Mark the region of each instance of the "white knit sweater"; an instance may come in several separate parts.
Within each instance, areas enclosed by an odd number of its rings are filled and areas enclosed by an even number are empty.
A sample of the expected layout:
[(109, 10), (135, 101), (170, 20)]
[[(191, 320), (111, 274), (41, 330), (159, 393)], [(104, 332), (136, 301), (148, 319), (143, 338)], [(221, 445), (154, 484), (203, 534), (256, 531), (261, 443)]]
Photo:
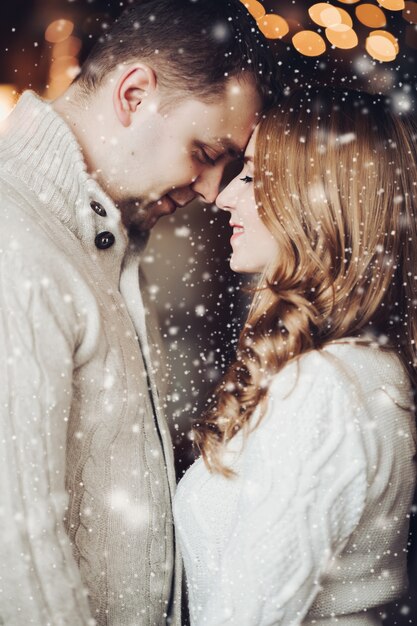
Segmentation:
[[(9, 626), (83, 626), (96, 623), (102, 626), (162, 626), (169, 611), (174, 624), (179, 624), (181, 565), (174, 546), (171, 500), (175, 485), (171, 442), (155, 384), (162, 381), (154, 323), (139, 287), (140, 240), (129, 238), (114, 204), (87, 173), (80, 148), (68, 126), (48, 105), (27, 91), (19, 101), (0, 140), (0, 526), (0, 623)], [(95, 241), (108, 231), (116, 238), (110, 248), (97, 247)]]
[(380, 623), (376, 608), (400, 595), (406, 585), (406, 547), (410, 508), (415, 482), (415, 431), (408, 378), (396, 356), (376, 348), (334, 343), (323, 350), (305, 355), (296, 363), (289, 364), (274, 379), (269, 390), (268, 410), (259, 427), (251, 433), (243, 447), (240, 433), (231, 442), (224, 459), (237, 471), (238, 477), (229, 480), (217, 474), (210, 474), (201, 459), (197, 460), (180, 482), (174, 502), (174, 515), (185, 564), (193, 626), (259, 626), (337, 623), (341, 626), (365, 626)]

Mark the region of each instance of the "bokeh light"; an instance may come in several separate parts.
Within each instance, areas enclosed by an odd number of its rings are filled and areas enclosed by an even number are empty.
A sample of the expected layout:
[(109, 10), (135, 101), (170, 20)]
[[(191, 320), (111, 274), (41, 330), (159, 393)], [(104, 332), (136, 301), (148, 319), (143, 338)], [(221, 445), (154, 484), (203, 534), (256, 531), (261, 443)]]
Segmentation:
[[(282, 16), (274, 13), (267, 13), (263, 4), (257, 0), (240, 0), (255, 19), (260, 30), (267, 39), (283, 39), (288, 42), (292, 41), (294, 47), (301, 55), (314, 57), (322, 55), (326, 50), (326, 42), (320, 31), (306, 30), (304, 18), (299, 9), (289, 10)], [(413, 26), (405, 28), (405, 43), (411, 48), (417, 49), (417, 32), (412, 30), (417, 23), (417, 0), (378, 0), (378, 6), (369, 2), (363, 2), (359, 4), (360, 0), (338, 0), (341, 4), (354, 5), (355, 17), (361, 25), (371, 29), (381, 29), (387, 26), (387, 16), (382, 7), (388, 11), (403, 11), (402, 17)], [(325, 36), (332, 47), (344, 50), (352, 49), (359, 45), (359, 38), (350, 13), (345, 9), (335, 6), (329, 2), (317, 2), (304, 8), (313, 22), (325, 30)], [(365, 42), (365, 50), (374, 59), (385, 62), (393, 61), (399, 53), (398, 44), (394, 36), (386, 31), (370, 33)], [(267, 5), (268, 11), (271, 6)]]
[(417, 24), (417, 3), (413, 1), (406, 1), (405, 3), (405, 7), (402, 14), (403, 18), (407, 21), (412, 24)]
[(259, 28), (266, 38), (271, 39), (279, 39), (285, 36), (289, 32), (289, 28), (288, 24), (285, 19), (278, 15), (274, 14), (269, 14), (257, 20), (257, 23)]
[(378, 3), (384, 8), (393, 11), (399, 11), (404, 9), (405, 8), (405, 4), (404, 0), (378, 0)]
[(308, 12), (312, 20), (317, 24), (323, 27), (331, 27), (340, 24), (345, 24), (352, 27), (352, 20), (349, 14), (343, 9), (338, 8), (326, 3), (317, 3), (309, 8)]
[(255, 0), (241, 0), (244, 5), (247, 9), (249, 13), (253, 16), (255, 20), (257, 20), (264, 16), (266, 12), (264, 7), (259, 1)]
[(76, 57), (80, 52), (82, 45), (82, 41), (78, 37), (70, 36), (65, 40), (61, 42), (54, 45), (53, 50), (53, 57), (56, 58), (63, 56), (69, 56)]
[(18, 96), (17, 92), (14, 85), (2, 84), (0, 87), (0, 130), (4, 122), (16, 103)]
[(370, 28), (383, 28), (386, 24), (386, 17), (384, 13), (380, 8), (375, 5), (367, 3), (359, 5), (355, 8), (355, 13), (358, 20), (364, 25)]
[(399, 51), (398, 42), (392, 34), (386, 31), (377, 30), (370, 33), (366, 40), (365, 46), (367, 51), (373, 58), (382, 62), (389, 62), (395, 59)]
[(340, 16), (341, 20), (340, 24), (344, 24), (349, 26), (350, 27), (354, 26), (353, 25), (352, 19), (348, 12), (344, 9), (340, 8), (336, 8)]
[(45, 32), (45, 39), (50, 43), (56, 44), (65, 41), (72, 33), (74, 28), (74, 24), (70, 21), (65, 19), (60, 19), (54, 21), (50, 23)]
[(340, 24), (332, 27), (326, 28), (325, 33), (327, 38), (332, 45), (338, 48), (343, 49), (350, 49), (355, 47), (358, 43), (358, 38), (355, 32), (352, 28), (345, 24)]
[(72, 56), (62, 56), (57, 58), (52, 62), (50, 70), (50, 75), (52, 79), (57, 79), (67, 81), (73, 80), (79, 70), (79, 66), (78, 59)]
[(292, 42), (297, 51), (305, 56), (314, 57), (319, 56), (325, 52), (326, 46), (324, 39), (316, 32), (309, 30), (305, 30), (293, 35)]
[(309, 15), (314, 22), (320, 26), (325, 27), (330, 26), (341, 23), (340, 15), (336, 7), (333, 6), (326, 3), (318, 3), (311, 6), (308, 10)]

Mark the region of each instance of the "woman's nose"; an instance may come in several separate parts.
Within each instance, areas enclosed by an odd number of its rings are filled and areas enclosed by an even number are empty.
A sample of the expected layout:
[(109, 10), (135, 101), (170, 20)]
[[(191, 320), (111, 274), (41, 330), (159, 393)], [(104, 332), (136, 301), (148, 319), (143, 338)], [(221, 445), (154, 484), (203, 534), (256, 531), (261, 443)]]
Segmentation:
[(236, 203), (235, 194), (233, 190), (233, 181), (231, 181), (219, 194), (216, 199), (216, 204), (218, 208), (227, 211), (232, 211)]

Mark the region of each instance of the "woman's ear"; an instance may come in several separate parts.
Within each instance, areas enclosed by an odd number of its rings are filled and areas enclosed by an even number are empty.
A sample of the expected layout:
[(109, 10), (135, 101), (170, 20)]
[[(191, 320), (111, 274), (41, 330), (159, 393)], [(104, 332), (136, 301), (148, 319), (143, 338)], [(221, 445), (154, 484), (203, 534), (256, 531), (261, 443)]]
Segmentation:
[(153, 69), (146, 64), (138, 63), (128, 68), (119, 78), (113, 93), (113, 102), (116, 115), (123, 126), (128, 127), (131, 123), (133, 116), (144, 99), (155, 92), (157, 84), (156, 75)]

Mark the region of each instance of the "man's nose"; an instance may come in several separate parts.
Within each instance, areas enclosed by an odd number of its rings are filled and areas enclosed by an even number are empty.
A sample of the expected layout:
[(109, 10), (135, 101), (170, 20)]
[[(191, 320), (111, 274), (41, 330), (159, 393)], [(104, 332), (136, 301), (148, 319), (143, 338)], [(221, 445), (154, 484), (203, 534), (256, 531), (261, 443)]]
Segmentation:
[(205, 170), (198, 176), (192, 184), (191, 187), (206, 203), (213, 203), (218, 195), (221, 182), (224, 170), (224, 165), (218, 165)]

